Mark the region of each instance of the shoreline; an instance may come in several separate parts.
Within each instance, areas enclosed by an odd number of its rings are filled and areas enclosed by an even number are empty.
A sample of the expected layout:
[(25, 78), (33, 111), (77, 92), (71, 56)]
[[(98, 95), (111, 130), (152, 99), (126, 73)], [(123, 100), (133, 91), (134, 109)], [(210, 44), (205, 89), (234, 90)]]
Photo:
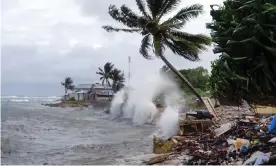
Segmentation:
[(92, 106), (96, 108), (102, 108), (109, 107), (111, 103), (111, 101), (96, 101), (92, 100), (90, 101), (63, 101), (56, 103), (45, 103), (47, 104), (42, 103), (42, 105), (50, 107), (54, 107), (67, 108), (67, 107), (72, 108), (89, 108), (87, 107)]

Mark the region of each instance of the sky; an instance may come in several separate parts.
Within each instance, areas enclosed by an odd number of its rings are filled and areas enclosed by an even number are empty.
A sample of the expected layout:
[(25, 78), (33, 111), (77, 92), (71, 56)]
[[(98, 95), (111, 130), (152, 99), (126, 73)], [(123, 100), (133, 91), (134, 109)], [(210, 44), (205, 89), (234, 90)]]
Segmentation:
[[(114, 25), (120, 27), (108, 14), (108, 5), (113, 4), (119, 6), (125, 4), (138, 13), (139, 13), (134, 0), (33, 0), (1, 0), (1, 90), (2, 95), (46, 96), (61, 95), (64, 91), (61, 83), (65, 77), (71, 77), (75, 84), (86, 83), (94, 83), (99, 81), (99, 77), (96, 73), (98, 67), (102, 67), (106, 62), (112, 62), (118, 68), (128, 73), (128, 56), (131, 56), (131, 74), (132, 82), (138, 84), (141, 79), (152, 73), (156, 73), (164, 64), (160, 59), (146, 60), (139, 54), (139, 50), (142, 37), (138, 34), (120, 33), (109, 33), (101, 28), (104, 25)], [(209, 35), (210, 31), (206, 29), (206, 23), (211, 22), (211, 18), (209, 14), (211, 4), (221, 4), (223, 0), (182, 0), (179, 9), (188, 5), (199, 3), (204, 5), (205, 13), (187, 24), (182, 30), (194, 34), (201, 33)], [(194, 68), (200, 66), (210, 70), (210, 62), (218, 58), (218, 55), (214, 55), (211, 46), (207, 51), (200, 53), (200, 62), (191, 62), (175, 55), (170, 50), (166, 51), (166, 58), (178, 69)]]

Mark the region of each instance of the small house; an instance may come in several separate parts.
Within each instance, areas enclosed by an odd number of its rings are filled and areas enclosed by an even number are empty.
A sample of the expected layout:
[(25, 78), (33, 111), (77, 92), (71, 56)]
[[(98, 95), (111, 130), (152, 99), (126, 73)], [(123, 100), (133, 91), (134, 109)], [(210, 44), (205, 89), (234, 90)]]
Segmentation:
[(89, 100), (89, 94), (91, 93), (92, 85), (93, 84), (81, 84), (77, 85), (74, 89), (73, 92), (69, 93), (69, 98), (74, 98), (76, 100)]
[(98, 101), (105, 100), (110, 100), (112, 99), (114, 95), (114, 91), (113, 91), (112, 87), (108, 86), (104, 86), (98, 83), (94, 84), (93, 83), (90, 95), (90, 99)]

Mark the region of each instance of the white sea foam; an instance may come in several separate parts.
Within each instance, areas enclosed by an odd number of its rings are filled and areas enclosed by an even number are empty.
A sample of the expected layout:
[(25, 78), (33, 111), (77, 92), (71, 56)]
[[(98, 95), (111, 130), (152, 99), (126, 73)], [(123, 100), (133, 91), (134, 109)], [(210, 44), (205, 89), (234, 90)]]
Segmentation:
[(12, 99), (9, 101), (14, 102), (29, 102), (29, 100), (27, 99)]
[[(166, 76), (158, 73), (158, 74), (148, 76), (139, 86), (134, 89), (126, 88), (122, 90), (116, 94), (110, 108), (111, 115), (114, 117), (118, 117), (131, 118), (134, 123), (141, 125), (147, 123), (156, 124), (159, 129), (159, 135), (163, 137), (167, 138), (176, 134), (178, 127), (178, 108), (177, 106), (181, 98), (179, 92), (180, 92), (176, 84)], [(164, 95), (164, 101), (167, 106), (162, 114), (160, 111), (159, 112), (153, 102), (156, 97), (163, 93)], [(128, 100), (124, 108), (121, 110), (121, 105), (123, 102), (125, 93), (129, 94), (128, 95)], [(156, 122), (156, 117), (160, 117)]]

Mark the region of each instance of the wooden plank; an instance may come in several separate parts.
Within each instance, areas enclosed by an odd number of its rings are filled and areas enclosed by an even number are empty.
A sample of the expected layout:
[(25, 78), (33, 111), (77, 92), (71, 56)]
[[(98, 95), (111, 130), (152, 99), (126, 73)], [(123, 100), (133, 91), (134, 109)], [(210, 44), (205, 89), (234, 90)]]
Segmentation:
[(276, 107), (268, 106), (254, 105), (254, 110), (255, 114), (260, 115), (276, 115)]
[(214, 118), (215, 121), (218, 120), (218, 117), (215, 111), (215, 109), (211, 101), (208, 97), (204, 97), (202, 98), (205, 105), (208, 111), (213, 115), (214, 115), (214, 116), (215, 120)]

